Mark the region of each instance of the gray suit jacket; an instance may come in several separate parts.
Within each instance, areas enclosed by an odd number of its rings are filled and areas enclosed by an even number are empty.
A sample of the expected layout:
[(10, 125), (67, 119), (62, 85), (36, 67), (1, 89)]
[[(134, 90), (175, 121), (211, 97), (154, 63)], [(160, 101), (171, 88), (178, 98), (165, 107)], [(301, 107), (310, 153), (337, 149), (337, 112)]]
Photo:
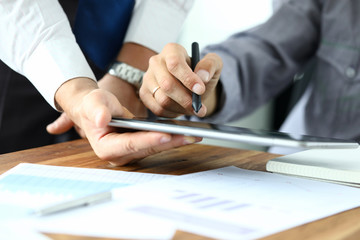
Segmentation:
[(324, 136), (358, 139), (360, 135), (360, 130), (358, 126), (360, 118), (360, 76), (359, 72), (360, 50), (360, 1), (316, 0), (294, 0), (284, 4), (267, 22), (251, 30), (236, 34), (224, 42), (208, 47), (203, 53), (214, 52), (223, 58), (224, 66), (221, 78), (223, 88), (218, 113), (205, 120), (215, 122), (227, 122), (236, 120), (251, 112), (261, 105), (269, 101), (291, 83), (295, 73), (300, 72), (310, 60), (314, 59), (308, 75), (313, 86), (310, 98), (306, 106), (305, 117), (306, 129), (309, 134)]

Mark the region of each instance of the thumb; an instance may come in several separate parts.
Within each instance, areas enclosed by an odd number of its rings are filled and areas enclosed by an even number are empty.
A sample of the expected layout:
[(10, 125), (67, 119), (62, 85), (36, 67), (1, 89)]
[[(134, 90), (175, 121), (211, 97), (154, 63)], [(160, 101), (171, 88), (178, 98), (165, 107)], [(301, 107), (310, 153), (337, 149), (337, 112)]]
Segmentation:
[(46, 130), (51, 134), (61, 134), (66, 132), (71, 129), (74, 125), (74, 124), (66, 114), (67, 113), (62, 113), (60, 117), (59, 117), (53, 122), (46, 127)]
[(94, 111), (94, 115), (93, 119), (95, 119), (95, 125), (98, 127), (104, 127), (110, 122), (112, 117), (118, 117), (129, 118), (133, 118), (134, 116), (128, 109), (120, 105), (119, 104), (119, 108), (114, 111), (109, 111), (109, 109), (104, 107), (101, 108), (101, 107)]
[(84, 106), (84, 111), (88, 119), (95, 124), (96, 127), (101, 128), (107, 126), (113, 116), (119, 116), (126, 117), (130, 118), (134, 116), (129, 110), (122, 106), (118, 99), (114, 95), (107, 92), (100, 91), (96, 91), (87, 97)]

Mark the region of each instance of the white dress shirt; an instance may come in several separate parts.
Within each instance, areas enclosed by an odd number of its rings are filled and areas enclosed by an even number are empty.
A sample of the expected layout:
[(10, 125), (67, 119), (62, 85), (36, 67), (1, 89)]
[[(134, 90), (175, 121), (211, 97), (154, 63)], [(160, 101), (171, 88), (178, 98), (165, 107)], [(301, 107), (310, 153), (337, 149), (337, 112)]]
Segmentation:
[[(57, 90), (64, 82), (77, 77), (87, 77), (95, 81), (95, 77), (77, 43), (71, 29), (70, 25), (66, 16), (57, 0), (0, 0), (0, 59), (11, 68), (29, 79), (51, 106), (55, 108), (54, 97)], [(138, 43), (158, 52), (166, 43), (176, 41), (183, 22), (194, 1), (182, 0), (173, 1), (157, 0), (155, 1), (141, 1), (137, 2), (125, 41)]]
[(161, 52), (162, 48), (168, 43), (173, 42), (177, 42), (184, 21), (195, 0), (137, 0), (130, 24), (126, 34), (124, 42), (135, 42), (151, 49), (157, 52)]

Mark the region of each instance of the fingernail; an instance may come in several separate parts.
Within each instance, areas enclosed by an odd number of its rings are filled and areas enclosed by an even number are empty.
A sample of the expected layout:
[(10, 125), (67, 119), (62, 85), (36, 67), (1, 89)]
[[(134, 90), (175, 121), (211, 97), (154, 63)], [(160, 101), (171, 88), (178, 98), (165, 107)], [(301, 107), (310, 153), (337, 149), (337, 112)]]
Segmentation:
[(183, 141), (184, 145), (191, 144), (196, 142), (196, 138), (188, 136), (185, 136), (184, 139), (184, 143)]
[(196, 74), (201, 78), (204, 83), (206, 83), (210, 80), (209, 77), (210, 75), (208, 71), (204, 70), (200, 69), (202, 70), (199, 70)]
[(204, 90), (203, 86), (197, 83), (197, 84), (194, 85), (192, 89), (193, 92), (200, 95), (204, 92), (205, 88)]
[(169, 136), (165, 136), (161, 138), (160, 141), (161, 144), (167, 143), (171, 141), (171, 137)]

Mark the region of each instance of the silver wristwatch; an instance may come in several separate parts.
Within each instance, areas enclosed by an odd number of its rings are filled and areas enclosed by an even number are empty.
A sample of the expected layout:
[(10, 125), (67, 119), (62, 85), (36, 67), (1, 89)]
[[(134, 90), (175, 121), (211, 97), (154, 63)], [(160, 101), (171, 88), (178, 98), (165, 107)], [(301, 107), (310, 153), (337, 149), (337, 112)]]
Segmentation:
[(126, 81), (136, 87), (136, 89), (140, 89), (142, 83), (142, 79), (144, 74), (144, 72), (123, 62), (116, 61), (111, 64), (111, 65), (108, 71), (109, 74), (120, 78)]

